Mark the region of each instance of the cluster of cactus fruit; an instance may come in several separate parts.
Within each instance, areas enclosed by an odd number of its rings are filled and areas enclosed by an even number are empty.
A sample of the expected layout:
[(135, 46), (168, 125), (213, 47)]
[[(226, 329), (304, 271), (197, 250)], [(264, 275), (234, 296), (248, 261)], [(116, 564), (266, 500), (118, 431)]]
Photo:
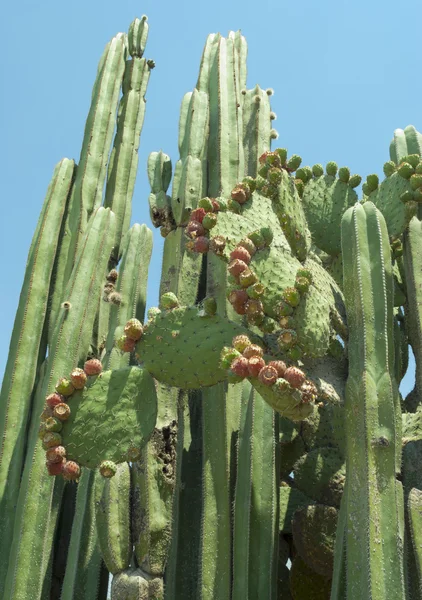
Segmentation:
[[(111, 600), (241, 600), (258, 598), (272, 600), (416, 600), (422, 596), (422, 408), (422, 305), (420, 281), (422, 269), (422, 136), (411, 126), (395, 132), (383, 181), (369, 174), (358, 199), (359, 176), (333, 162), (301, 167), (301, 158), (282, 148), (271, 150), (273, 112), (269, 104), (272, 90), (246, 89), (246, 40), (238, 33), (208, 36), (196, 87), (182, 101), (179, 134), (179, 157), (172, 180), (171, 159), (161, 151), (151, 153), (148, 163), (150, 217), (165, 239), (159, 305), (146, 311), (146, 289), (153, 234), (145, 225), (129, 226), (148, 78), (154, 62), (143, 57), (149, 27), (145, 16), (109, 43), (100, 62), (78, 167), (66, 158), (56, 167), (30, 251), (0, 402), (0, 556), (0, 596), (12, 600), (51, 598), (106, 600), (108, 576), (112, 574)], [(404, 400), (397, 389), (407, 369), (410, 344), (416, 359), (416, 387)]]

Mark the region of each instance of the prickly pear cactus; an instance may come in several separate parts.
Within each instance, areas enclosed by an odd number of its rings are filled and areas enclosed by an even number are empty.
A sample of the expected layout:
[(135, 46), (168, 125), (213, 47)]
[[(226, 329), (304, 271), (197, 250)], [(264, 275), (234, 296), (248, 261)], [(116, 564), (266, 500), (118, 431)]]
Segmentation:
[[(301, 156), (270, 147), (277, 134), (272, 128), (271, 89), (246, 88), (246, 41), (239, 31), (208, 36), (195, 89), (183, 97), (179, 127), (179, 156), (173, 173), (170, 157), (162, 151), (150, 153), (148, 164), (150, 220), (165, 239), (159, 305), (146, 311), (146, 289), (153, 234), (144, 224), (129, 227), (147, 85), (154, 62), (143, 57), (149, 25), (145, 16), (132, 22), (128, 34), (118, 34), (107, 46), (99, 64), (78, 165), (64, 158), (56, 167), (30, 251), (0, 402), (0, 556), (0, 596), (12, 600), (52, 598), (106, 600), (108, 575), (112, 573), (111, 600), (372, 599), (416, 600), (421, 597), (422, 392), (421, 271), (422, 136), (411, 126), (395, 132), (383, 181), (369, 174), (359, 197), (360, 177), (333, 162), (301, 167)], [(416, 387), (404, 400), (397, 389), (408, 365), (409, 343), (416, 360)]]

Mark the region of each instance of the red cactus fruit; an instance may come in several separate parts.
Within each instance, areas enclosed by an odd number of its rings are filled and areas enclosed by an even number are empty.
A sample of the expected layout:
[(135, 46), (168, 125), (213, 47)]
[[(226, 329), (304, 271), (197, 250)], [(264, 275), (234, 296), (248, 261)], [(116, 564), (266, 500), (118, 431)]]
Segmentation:
[(190, 217), (190, 222), (195, 221), (201, 223), (206, 213), (205, 209), (203, 208), (196, 208), (191, 212)]
[(143, 331), (143, 327), (141, 322), (137, 319), (133, 318), (128, 321), (125, 326), (124, 331), (127, 337), (132, 340), (137, 341), (141, 338)]
[(243, 356), (249, 359), (250, 358), (254, 356), (261, 357), (263, 356), (263, 349), (259, 346), (256, 344), (252, 344), (245, 348), (243, 352)]
[(74, 393), (75, 389), (72, 383), (69, 379), (62, 377), (64, 378), (60, 378), (55, 387), (56, 391), (60, 394), (66, 397), (70, 396)]
[(48, 395), (46, 399), (47, 406), (53, 409), (57, 404), (64, 402), (65, 397), (60, 394), (56, 393), (51, 393), (53, 394)]
[(283, 376), (289, 383), (292, 387), (296, 388), (300, 388), (306, 379), (305, 373), (297, 367), (293, 366), (289, 366), (285, 371)]
[(309, 380), (306, 380), (301, 387), (300, 390), (302, 397), (302, 402), (308, 403), (315, 402), (317, 398), (318, 394), (317, 388), (313, 382)]
[(43, 447), (46, 451), (49, 448), (60, 445), (62, 441), (62, 438), (60, 434), (56, 432), (47, 432), (44, 436), (42, 440)]
[(231, 198), (235, 201), (242, 205), (243, 204), (244, 204), (249, 200), (250, 196), (250, 192), (248, 188), (242, 184), (240, 184), (234, 188), (231, 193)]
[(114, 476), (116, 474), (117, 470), (117, 464), (110, 460), (104, 460), (100, 465), (99, 470), (101, 475), (106, 478), (110, 478)]
[(237, 246), (230, 254), (230, 260), (232, 261), (238, 259), (244, 262), (244, 263), (248, 265), (249, 264), (251, 260), (251, 256), (247, 249), (242, 246)]
[(133, 352), (135, 348), (136, 343), (133, 339), (129, 339), (126, 335), (122, 335), (124, 336), (121, 336), (117, 339), (116, 344), (121, 351), (127, 353)]
[(265, 164), (267, 156), (267, 155), (271, 153), (267, 151), (268, 152), (264, 152), (259, 158), (259, 163), (262, 164), (260, 165)]
[(54, 446), (56, 447), (49, 448), (46, 452), (46, 457), (48, 462), (52, 463), (56, 463), (61, 462), (65, 459), (66, 455), (66, 451), (64, 447), (62, 446)]
[(205, 232), (205, 229), (200, 221), (191, 220), (187, 225), (185, 229), (185, 234), (192, 239), (194, 239), (200, 236), (204, 236)]
[(235, 336), (232, 341), (232, 345), (237, 351), (242, 352), (246, 349), (245, 348), (251, 345), (251, 341), (247, 335), (241, 335)]
[(242, 260), (238, 259), (235, 259), (230, 262), (228, 266), (228, 270), (231, 275), (235, 277), (237, 277), (244, 271), (248, 268), (247, 264)]
[(78, 368), (74, 368), (76, 369), (73, 369), (70, 375), (70, 379), (75, 389), (83, 389), (85, 385), (87, 380), (87, 376), (83, 369)]
[(246, 303), (238, 302), (233, 302), (232, 305), (235, 312), (239, 315), (246, 315)]
[(251, 257), (256, 253), (257, 249), (257, 248), (253, 242), (249, 238), (245, 238), (238, 243), (238, 247), (242, 247), (246, 249), (250, 255)]
[(244, 290), (239, 290), (235, 289), (235, 290), (230, 291), (228, 298), (231, 304), (236, 304), (234, 303), (241, 304), (239, 303), (245, 304), (248, 300), (249, 299), (246, 291)]
[(56, 476), (62, 474), (65, 463), (65, 459), (64, 461), (58, 462), (51, 462), (47, 461), (46, 464), (47, 469), (50, 476)]
[(271, 366), (273, 367), (277, 370), (278, 376), (279, 377), (283, 377), (287, 367), (286, 366), (285, 362), (280, 360), (276, 360), (278, 361), (270, 361), (267, 366)]
[(249, 315), (254, 315), (263, 314), (263, 305), (261, 301), (257, 299), (249, 299), (246, 304), (246, 313)]
[(264, 367), (263, 367), (259, 373), (258, 377), (261, 382), (265, 385), (271, 386), (272, 385), (276, 382), (278, 378), (278, 374), (276, 369), (273, 367), (268, 365)]
[(214, 199), (211, 199), (213, 207), (214, 212), (219, 212), (220, 210), (220, 205), (218, 201)]
[(209, 240), (207, 237), (203, 236), (199, 236), (194, 240), (193, 245), (193, 250), (198, 253), (207, 253), (209, 249)]
[(244, 357), (243, 356), (236, 358), (232, 363), (230, 369), (236, 375), (244, 378), (248, 376), (249, 374), (248, 364), (248, 360)]
[(260, 372), (265, 366), (265, 361), (262, 357), (256, 356), (252, 356), (248, 361), (248, 366), (249, 374), (253, 377), (258, 377), (258, 376)]
[(87, 361), (86, 361), (84, 365), (84, 369), (85, 373), (89, 376), (99, 375), (102, 371), (102, 366), (101, 362), (97, 359), (91, 359)]
[(79, 479), (81, 472), (80, 466), (74, 461), (68, 461), (63, 465), (62, 474), (64, 479), (68, 481), (76, 481)]
[(65, 421), (70, 417), (70, 413), (71, 413), (69, 405), (65, 403), (63, 403), (56, 405), (53, 411), (54, 418), (55, 417), (61, 421)]

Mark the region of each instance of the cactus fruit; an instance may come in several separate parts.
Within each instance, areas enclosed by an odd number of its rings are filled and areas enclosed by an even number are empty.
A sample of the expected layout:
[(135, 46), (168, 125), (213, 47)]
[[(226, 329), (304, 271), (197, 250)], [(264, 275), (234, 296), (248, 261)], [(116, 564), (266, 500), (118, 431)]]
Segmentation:
[(84, 369), (85, 373), (89, 376), (93, 376), (98, 375), (102, 372), (102, 366), (101, 362), (97, 359), (91, 359), (87, 361), (86, 361), (84, 365)]

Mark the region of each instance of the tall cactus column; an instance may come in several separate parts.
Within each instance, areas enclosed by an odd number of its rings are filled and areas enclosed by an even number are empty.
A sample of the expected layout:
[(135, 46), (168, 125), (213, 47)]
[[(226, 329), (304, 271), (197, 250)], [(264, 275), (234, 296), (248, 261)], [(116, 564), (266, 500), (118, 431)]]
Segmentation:
[[(331, 600), (352, 599), (383, 600), (387, 598), (399, 600), (404, 598), (403, 553), (403, 493), (401, 484), (396, 480), (396, 473), (400, 471), (399, 452), (401, 445), (401, 423), (396, 420), (396, 406), (399, 401), (397, 385), (394, 376), (393, 310), (393, 284), (389, 240), (384, 218), (370, 201), (347, 209), (342, 221), (342, 240), (344, 288), (349, 330), (349, 375), (347, 380), (345, 405), (346, 415), (347, 456), (346, 460), (347, 472), (346, 487), (338, 532)], [(344, 580), (344, 559), (345, 561), (345, 597), (342, 591)]]

